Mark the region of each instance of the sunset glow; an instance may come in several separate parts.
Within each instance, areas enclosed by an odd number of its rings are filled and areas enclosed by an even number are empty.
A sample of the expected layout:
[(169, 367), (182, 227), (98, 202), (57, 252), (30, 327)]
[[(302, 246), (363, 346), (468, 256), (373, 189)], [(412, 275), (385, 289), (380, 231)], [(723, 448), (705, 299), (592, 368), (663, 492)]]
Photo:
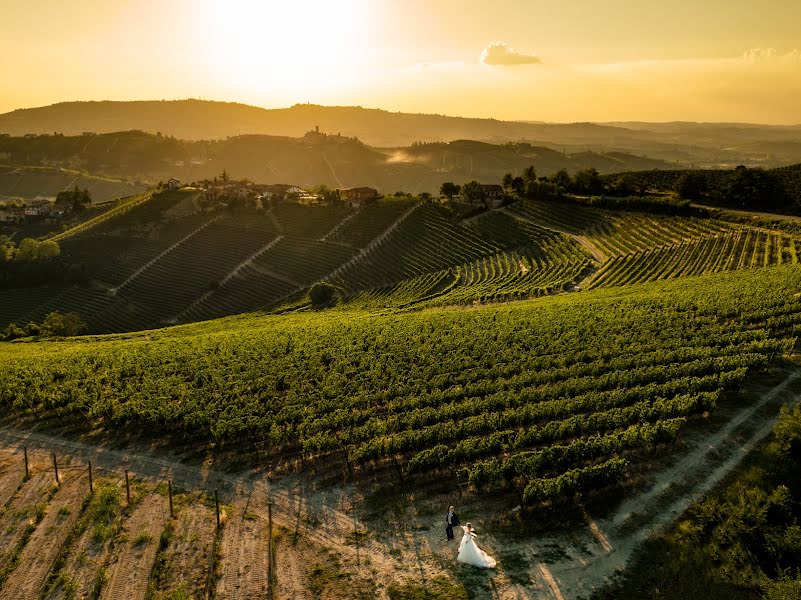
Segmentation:
[(478, 1), (300, 0), (294, 2), (249, 0), (79, 1), (67, 4), (51, 0), (13, 1), (4, 5), (0, 37), (2, 57), (0, 111), (80, 99), (149, 99), (194, 97), (238, 101), (269, 107), (287, 106), (299, 102), (380, 107), (392, 110), (549, 121), (672, 120), (801, 122), (801, 41), (798, 37), (801, 4), (788, 0), (768, 0), (757, 7), (752, 2), (654, 2), (573, 0), (569, 2), (509, 0), (492, 4)]

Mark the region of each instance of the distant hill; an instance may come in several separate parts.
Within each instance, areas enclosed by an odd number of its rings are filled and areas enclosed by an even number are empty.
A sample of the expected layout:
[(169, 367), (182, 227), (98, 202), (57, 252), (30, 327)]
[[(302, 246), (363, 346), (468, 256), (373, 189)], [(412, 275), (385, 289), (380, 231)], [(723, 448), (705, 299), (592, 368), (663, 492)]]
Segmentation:
[(0, 165), (0, 201), (4, 198), (18, 198), (30, 199), (39, 196), (54, 197), (61, 191), (77, 187), (90, 190), (93, 203), (102, 203), (120, 197), (133, 195), (146, 190), (145, 184), (94, 176), (82, 172), (52, 167), (23, 167)]
[(631, 153), (679, 163), (673, 166), (724, 167), (739, 164), (775, 166), (801, 161), (801, 127), (782, 127), (746, 124), (670, 123), (577, 123), (563, 124), (506, 121), (438, 115), (404, 113), (358, 107), (331, 107), (305, 104), (279, 109), (267, 109), (243, 104), (195, 100), (174, 101), (90, 102), (66, 102), (44, 107), (21, 109), (0, 115), (0, 132), (16, 135), (60, 132), (66, 135), (78, 135), (84, 132), (105, 133), (129, 130), (140, 130), (189, 140), (218, 139), (247, 134), (298, 137), (318, 126), (324, 132), (357, 138), (374, 147), (408, 146), (415, 142), (445, 142), (461, 139), (498, 143), (522, 141), (569, 152), (590, 151)]
[(136, 131), (93, 135), (46, 135), (0, 138), (0, 154), (8, 163), (23, 165), (53, 165), (121, 178), (133, 178), (154, 182), (174, 177), (186, 182), (216, 177), (224, 170), (235, 177), (264, 183), (285, 182), (307, 186), (321, 184), (338, 187), (371, 185), (386, 193), (402, 190), (413, 192), (437, 191), (442, 182), (449, 180), (460, 182), (475, 179), (486, 183), (499, 182), (505, 172), (520, 172), (532, 163), (542, 176), (564, 168), (572, 172), (593, 166), (603, 173), (649, 169), (668, 169), (676, 166), (664, 161), (622, 153), (600, 153), (587, 151), (567, 153), (525, 143), (499, 145), (467, 140), (445, 143), (417, 144), (405, 148), (383, 149), (367, 146), (357, 139), (311, 132), (301, 137), (246, 135), (211, 141), (188, 141)]

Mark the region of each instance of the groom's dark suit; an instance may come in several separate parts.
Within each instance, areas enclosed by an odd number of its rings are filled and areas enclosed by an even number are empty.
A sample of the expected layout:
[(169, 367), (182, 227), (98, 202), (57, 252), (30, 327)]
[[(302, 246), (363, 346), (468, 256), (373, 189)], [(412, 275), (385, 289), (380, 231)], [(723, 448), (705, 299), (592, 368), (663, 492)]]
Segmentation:
[(454, 512), (449, 511), (446, 516), (446, 532), (447, 540), (454, 539), (453, 527), (460, 525), (460, 521), (458, 515)]

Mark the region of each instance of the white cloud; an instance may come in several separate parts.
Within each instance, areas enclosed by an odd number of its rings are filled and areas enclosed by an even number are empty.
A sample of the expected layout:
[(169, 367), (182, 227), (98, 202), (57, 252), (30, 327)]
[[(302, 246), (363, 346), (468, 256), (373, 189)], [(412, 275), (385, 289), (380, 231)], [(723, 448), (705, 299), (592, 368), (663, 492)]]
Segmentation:
[(512, 48), (505, 43), (500, 41), (496, 41), (491, 43), (482, 51), (480, 59), (481, 63), (488, 65), (499, 66), (512, 66), (538, 64), (542, 62), (541, 58), (532, 54), (518, 51)]
[(773, 63), (801, 63), (801, 53), (797, 48), (784, 54), (780, 54), (773, 48), (766, 48), (756, 47), (747, 50), (741, 55), (741, 60), (748, 64)]

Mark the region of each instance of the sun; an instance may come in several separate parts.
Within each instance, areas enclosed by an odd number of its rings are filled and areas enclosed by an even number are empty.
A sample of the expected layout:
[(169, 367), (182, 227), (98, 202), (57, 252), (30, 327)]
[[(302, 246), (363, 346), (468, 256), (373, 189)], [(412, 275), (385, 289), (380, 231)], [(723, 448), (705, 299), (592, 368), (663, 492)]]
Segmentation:
[(212, 75), (235, 85), (255, 88), (274, 87), (291, 89), (294, 93), (313, 92), (348, 83), (367, 53), (365, 41), (368, 31), (370, 7), (366, 0), (224, 0), (208, 0), (202, 10), (201, 39), (197, 40), (204, 64), (213, 70)]

